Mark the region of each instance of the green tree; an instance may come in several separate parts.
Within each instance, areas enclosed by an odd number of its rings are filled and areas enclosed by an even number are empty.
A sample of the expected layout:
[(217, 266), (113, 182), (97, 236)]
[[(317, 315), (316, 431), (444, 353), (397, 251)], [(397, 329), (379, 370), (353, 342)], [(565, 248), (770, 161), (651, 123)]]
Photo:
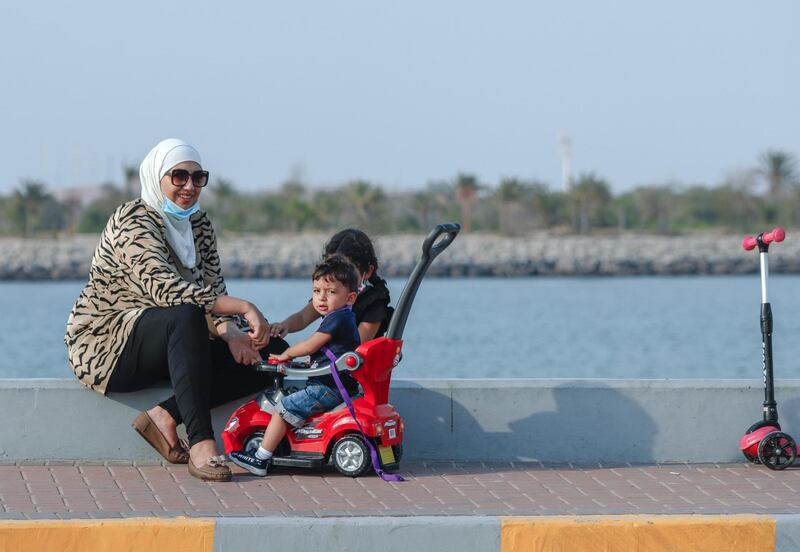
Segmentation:
[(219, 226), (219, 233), (223, 235), (226, 230), (237, 231), (241, 231), (244, 225), (243, 215), (240, 207), (240, 198), (233, 182), (224, 178), (215, 178), (214, 183), (209, 186), (210, 200), (209, 204), (206, 208), (215, 221)]
[(19, 189), (14, 192), (14, 197), (16, 205), (14, 210), (16, 214), (15, 220), (18, 222), (18, 227), (23, 237), (28, 237), (34, 233), (42, 224), (42, 217), (45, 205), (52, 198), (47, 191), (44, 183), (34, 180), (23, 180)]
[(790, 187), (796, 185), (798, 176), (797, 161), (795, 157), (790, 153), (779, 150), (767, 150), (759, 156), (760, 166), (760, 172), (766, 181), (768, 188), (768, 192), (772, 198), (777, 198), (787, 193)]
[(341, 222), (344, 215), (344, 205), (346, 200), (340, 190), (336, 189), (323, 189), (314, 191), (312, 202), (313, 216), (309, 221), (309, 227), (328, 230), (338, 228), (345, 225)]
[(424, 190), (413, 193), (411, 200), (411, 207), (416, 216), (418, 228), (423, 231), (434, 226), (443, 209), (442, 200), (442, 195), (428, 188)]
[(589, 233), (593, 226), (601, 224), (603, 220), (604, 210), (612, 199), (608, 183), (592, 173), (580, 175), (570, 189), (569, 196), (573, 211), (573, 226), (576, 231), (582, 234)]
[(98, 233), (102, 231), (106, 224), (110, 216), (118, 206), (127, 201), (125, 191), (110, 183), (106, 183), (101, 186), (101, 193), (99, 197), (84, 208), (78, 217), (78, 232), (83, 233)]
[(516, 178), (503, 178), (495, 193), (495, 197), (498, 203), (499, 217), (499, 229), (501, 233), (508, 235), (517, 235), (523, 232), (526, 228), (525, 220), (530, 218), (530, 212), (528, 212), (526, 218), (525, 205), (525, 201), (531, 194), (531, 187), (527, 184)]
[(386, 210), (386, 195), (382, 188), (362, 180), (357, 180), (346, 185), (342, 191), (345, 201), (345, 210), (351, 214), (352, 222), (355, 226), (371, 231), (386, 231), (390, 226), (385, 218)]
[(660, 186), (639, 186), (632, 193), (634, 203), (640, 223), (640, 227), (655, 230), (662, 235), (670, 232), (670, 218), (675, 202), (675, 194), (672, 185), (662, 185)]
[(313, 226), (315, 212), (312, 205), (307, 200), (307, 191), (305, 186), (299, 181), (287, 181), (282, 187), (280, 192), (281, 210), (281, 215), (280, 219), (284, 230), (291, 231), (299, 231)]
[(139, 195), (140, 187), (139, 171), (137, 167), (129, 165), (123, 165), (123, 176), (124, 180), (123, 184), (124, 196), (127, 202), (135, 198)]

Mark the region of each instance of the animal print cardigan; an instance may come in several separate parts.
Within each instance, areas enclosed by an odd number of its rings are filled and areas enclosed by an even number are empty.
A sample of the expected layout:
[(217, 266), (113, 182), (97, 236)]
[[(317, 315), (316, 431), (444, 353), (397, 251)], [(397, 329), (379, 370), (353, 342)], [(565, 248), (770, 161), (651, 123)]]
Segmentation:
[[(194, 281), (188, 281), (181, 276), (181, 270), (188, 276), (188, 268), (179, 269), (167, 243), (161, 214), (138, 199), (119, 206), (109, 219), (93, 257), (88, 282), (75, 304), (68, 319), (65, 339), (70, 364), (77, 378), (86, 386), (105, 395), (109, 378), (139, 317), (149, 308), (191, 304), (203, 307), (208, 314), (218, 296), (226, 294), (226, 287), (222, 277), (214, 230), (207, 215), (201, 211), (192, 215), (191, 220), (198, 260), (195, 268), (190, 271)], [(210, 315), (214, 325), (235, 317)]]

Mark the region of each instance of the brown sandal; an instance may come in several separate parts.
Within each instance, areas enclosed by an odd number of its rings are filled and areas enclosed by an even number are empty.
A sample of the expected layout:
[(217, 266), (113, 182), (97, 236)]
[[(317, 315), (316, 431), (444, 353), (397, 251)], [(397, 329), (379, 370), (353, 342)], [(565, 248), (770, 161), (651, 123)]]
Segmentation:
[(188, 471), (193, 476), (204, 481), (230, 481), (232, 478), (232, 473), (223, 455), (215, 456), (209, 457), (204, 465), (198, 468), (194, 465), (192, 461), (188, 461)]
[(167, 440), (155, 424), (145, 410), (139, 414), (133, 421), (132, 426), (147, 442), (169, 462), (175, 464), (185, 464), (189, 462), (189, 454), (185, 447), (180, 443), (172, 448)]

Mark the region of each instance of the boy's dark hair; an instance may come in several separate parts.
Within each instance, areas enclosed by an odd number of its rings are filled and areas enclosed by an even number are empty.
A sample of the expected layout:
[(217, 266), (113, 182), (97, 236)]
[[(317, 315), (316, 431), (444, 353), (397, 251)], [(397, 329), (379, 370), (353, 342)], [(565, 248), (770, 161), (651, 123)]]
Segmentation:
[(349, 291), (354, 292), (358, 291), (358, 273), (356, 267), (348, 258), (341, 254), (334, 254), (327, 257), (316, 266), (312, 274), (312, 282), (322, 278), (333, 279), (343, 284)]
[(342, 254), (355, 264), (359, 271), (363, 274), (367, 273), (371, 265), (377, 273), (378, 263), (375, 251), (372, 243), (370, 239), (363, 231), (357, 229), (349, 228), (337, 233), (330, 238), (324, 249), (323, 256), (327, 256), (337, 253)]

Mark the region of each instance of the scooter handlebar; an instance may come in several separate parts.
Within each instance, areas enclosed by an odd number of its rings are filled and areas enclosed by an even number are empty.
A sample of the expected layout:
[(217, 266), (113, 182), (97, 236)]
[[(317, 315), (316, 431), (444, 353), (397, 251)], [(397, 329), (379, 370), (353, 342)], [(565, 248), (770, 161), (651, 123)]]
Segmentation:
[[(761, 234), (761, 239), (764, 245), (768, 245), (774, 242), (782, 242), (785, 238), (785, 229), (778, 227), (771, 232)], [(743, 248), (747, 251), (754, 249), (758, 243), (757, 237), (747, 236), (743, 239), (742, 244)]]

